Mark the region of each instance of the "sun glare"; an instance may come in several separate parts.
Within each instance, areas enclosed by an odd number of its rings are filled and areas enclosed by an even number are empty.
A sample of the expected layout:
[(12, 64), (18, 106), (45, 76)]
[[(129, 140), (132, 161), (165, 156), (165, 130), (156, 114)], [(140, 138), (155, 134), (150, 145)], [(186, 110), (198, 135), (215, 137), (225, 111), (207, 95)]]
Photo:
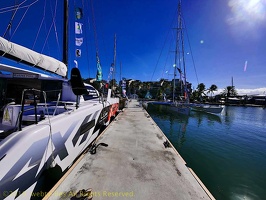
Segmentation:
[(229, 0), (228, 5), (230, 7), (231, 11), (231, 15), (228, 19), (229, 24), (233, 25), (235, 24), (244, 22), (246, 25), (253, 26), (263, 22), (266, 18), (266, 0)]

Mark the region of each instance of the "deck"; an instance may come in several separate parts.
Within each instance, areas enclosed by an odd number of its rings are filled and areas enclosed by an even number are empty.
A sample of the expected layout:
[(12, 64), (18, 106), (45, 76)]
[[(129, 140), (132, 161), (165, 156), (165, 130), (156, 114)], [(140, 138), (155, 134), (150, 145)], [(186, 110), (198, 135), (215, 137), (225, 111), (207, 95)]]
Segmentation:
[[(93, 200), (114, 199), (133, 199), (138, 200), (177, 199), (181, 200), (194, 199), (215, 199), (201, 182), (192, 170), (186, 166), (185, 162), (167, 139), (163, 133), (149, 115), (139, 104), (136, 100), (132, 100), (128, 105), (116, 118), (101, 135), (98, 139), (97, 143), (105, 143), (109, 146), (99, 146), (95, 154), (86, 153), (78, 160), (64, 176), (44, 198), (49, 200), (76, 199), (75, 195), (79, 190), (92, 188)], [(164, 145), (165, 141), (169, 142), (169, 148)]]

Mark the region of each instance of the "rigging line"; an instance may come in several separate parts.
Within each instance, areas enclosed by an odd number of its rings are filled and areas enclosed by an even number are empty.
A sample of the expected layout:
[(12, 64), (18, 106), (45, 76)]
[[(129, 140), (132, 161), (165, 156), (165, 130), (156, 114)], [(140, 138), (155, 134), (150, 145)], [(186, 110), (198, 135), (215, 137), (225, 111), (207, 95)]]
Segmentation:
[[(173, 51), (170, 50), (173, 48), (172, 45), (175, 44), (171, 41), (174, 40), (175, 36), (174, 38), (173, 32), (171, 32), (171, 36), (172, 36), (169, 43), (169, 47), (167, 57), (165, 64), (165, 65), (166, 66), (168, 59), (168, 58), (171, 52), (172, 54)], [(171, 71), (173, 67), (172, 63), (171, 65), (168, 66), (168, 70), (166, 71), (170, 72), (171, 72)], [(168, 72), (167, 74), (167, 78), (169, 78), (170, 74)], [(164, 66), (164, 71), (165, 69), (165, 68)]]
[[(184, 38), (183, 23), (183, 19), (181, 11), (181, 4), (180, 6), (180, 26), (181, 30), (180, 31), (181, 45), (182, 61), (183, 69), (184, 73), (183, 71), (184, 76), (185, 86), (186, 88), (186, 65), (185, 61), (184, 46)], [(181, 75), (182, 77), (182, 74)]]
[[(54, 19), (53, 26), (54, 24), (55, 35), (57, 43), (58, 51), (59, 55), (61, 55), (61, 52), (59, 43), (58, 34), (55, 21)], [(56, 12), (55, 15), (56, 17)], [(56, 8), (56, 10), (57, 10), (57, 9)]]
[[(87, 63), (88, 77), (90, 77), (90, 69), (89, 65), (90, 67), (90, 62), (89, 58), (90, 54), (89, 55), (89, 50), (90, 49), (86, 48), (86, 56), (85, 60), (86, 58), (88, 65)], [(89, 10), (88, 0), (87, 2), (86, 0), (86, 5), (84, 1), (85, 0), (82, 0), (82, 5), (84, 9), (83, 13), (86, 9), (87, 13)], [(90, 47), (89, 46), (88, 40), (85, 40), (86, 47)], [(85, 33), (83, 34), (86, 35), (88, 34), (87, 30), (88, 31), (85, 27), (84, 30)], [(89, 27), (90, 27), (89, 18), (88, 16), (88, 23), (87, 21)], [(83, 16), (84, 17), (85, 17), (84, 13)], [(84, 21), (86, 22), (85, 18)], [(89, 15), (85, 15), (87, 16)]]
[[(35, 1), (29, 4), (29, 5), (22, 6), (18, 9), (22, 9), (25, 8), (30, 7), (39, 1), (40, 0), (35, 0)], [(24, 1), (20, 4), (21, 6), (24, 2), (28, 1), (26, 0)], [(12, 11), (12, 9), (10, 10), (8, 11)], [(15, 6), (14, 5), (14, 7), (15, 7)], [(14, 10), (15, 9), (13, 9), (13, 10)]]
[(11, 39), (13, 37), (17, 30), (24, 18), (30, 7), (35, 4), (35, 3), (39, 1), (40, 0), (37, 0), (27, 6), (23, 6), (26, 7), (27, 7), (27, 8), (24, 14), (18, 24), (14, 32), (10, 38)]
[(94, 13), (93, 0), (91, 0), (91, 5), (92, 19), (94, 33), (95, 43), (96, 48), (96, 52), (99, 56), (98, 51), (99, 51), (98, 44), (97, 34), (96, 30), (95, 17)]
[(154, 70), (152, 75), (151, 80), (152, 81), (154, 74), (158, 66), (159, 61), (161, 57), (164, 47), (166, 43), (167, 38), (170, 31), (168, 31), (166, 39), (164, 41), (163, 46), (160, 52), (159, 57), (157, 60)]
[[(116, 45), (117, 41), (116, 38), (116, 34), (114, 34), (114, 50), (113, 48), (114, 52), (112, 53), (114, 53), (113, 57), (113, 61), (112, 66), (113, 64), (112, 69), (113, 67), (112, 71), (113, 69), (112, 74), (112, 79), (115, 80), (116, 78), (115, 79), (116, 75)], [(114, 82), (113, 83), (114, 85)]]
[[(170, 53), (170, 49), (172, 49), (172, 44), (170, 41), (170, 43), (167, 55), (166, 59), (162, 73), (161, 77), (162, 76), (163, 78), (165, 71), (165, 70), (168, 60)], [(169, 66), (167, 71), (169, 72), (171, 69), (172, 65), (170, 66)], [(169, 77), (169, 73), (167, 73), (168, 78)], [(173, 34), (172, 35), (173, 37)], [(171, 42), (171, 39), (170, 40)]]
[[(15, 6), (10, 6), (2, 8), (0, 8), (0, 14), (13, 11), (19, 9), (17, 7), (19, 6), (13, 5)], [(21, 3), (21, 4), (25, 2), (26, 0), (25, 1)]]
[(24, 14), (18, 24), (11, 37), (10, 38), (11, 40), (12, 38), (16, 32), (21, 23), (29, 9), (29, 8), (28, 6)]
[(59, 1), (56, 0), (55, 5), (54, 13), (51, 25), (50, 26), (49, 30), (47, 35), (42, 49), (41, 52), (42, 53), (48, 40), (48, 38), (50, 34), (52, 28), (55, 21), (56, 14), (57, 2)]
[(12, 10), (14, 11), (9, 23), (3, 36), (4, 38), (7, 33), (9, 29), (10, 31), (12, 24), (12, 22), (21, 4), (22, 5), (25, 1), (26, 3), (26, 0), (20, 4), (16, 6), (13, 7), (16, 8)]
[(16, 6), (11, 6), (3, 8), (0, 8), (0, 14), (13, 11), (15, 10), (24, 8), (28, 6), (28, 5), (21, 7), (19, 7), (27, 1), (28, 0), (25, 0), (22, 2), (17, 6), (15, 5)]
[(44, 7), (43, 11), (44, 11), (43, 13), (43, 17), (40, 25), (36, 36), (35, 39), (34, 43), (32, 47), (33, 50), (35, 46), (36, 45), (37, 39), (39, 36), (40, 30), (41, 32), (41, 27), (42, 27), (45, 17), (46, 11), (45, 13), (46, 7), (46, 2), (48, 1), (45, 1)]
[(196, 75), (197, 83), (199, 84), (198, 76), (197, 75), (196, 66), (194, 61), (194, 57), (192, 53), (192, 50), (189, 38), (188, 33), (185, 22), (184, 18), (183, 20), (183, 24), (184, 24), (185, 31), (187, 38), (189, 47), (192, 60), (194, 70)]
[[(151, 80), (152, 81), (154, 74), (158, 66), (160, 58), (162, 54), (164, 47), (166, 43), (166, 41), (170, 32), (171, 29), (168, 29), (168, 30), (164, 43), (159, 55), (159, 57), (155, 66), (155, 68), (152, 75)], [(171, 27), (174, 22), (175, 18), (175, 17), (177, 13), (177, 9), (172, 20), (171, 25)]]
[[(22, 3), (16, 6), (14, 6), (15, 8), (16, 9), (12, 11), (14, 11), (12, 16), (6, 28), (6, 30), (3, 36), (4, 38), (6, 36), (7, 32), (11, 29), (12, 23), (13, 20), (17, 12), (19, 7), (23, 2)], [(25, 2), (27, 0), (23, 1)]]
[[(49, 142), (51, 145), (51, 152), (52, 162), (54, 162), (55, 161), (54, 152), (53, 140), (52, 127), (50, 119), (49, 110), (47, 104), (47, 96), (45, 91), (41, 91), (43, 92), (44, 101), (45, 105), (44, 103), (45, 107), (44, 105), (45, 108), (44, 108), (47, 114), (48, 121), (49, 131), (49, 139), (47, 145), (47, 147), (49, 147)], [(46, 160), (47, 160), (48, 152), (48, 148), (46, 152), (45, 155)]]

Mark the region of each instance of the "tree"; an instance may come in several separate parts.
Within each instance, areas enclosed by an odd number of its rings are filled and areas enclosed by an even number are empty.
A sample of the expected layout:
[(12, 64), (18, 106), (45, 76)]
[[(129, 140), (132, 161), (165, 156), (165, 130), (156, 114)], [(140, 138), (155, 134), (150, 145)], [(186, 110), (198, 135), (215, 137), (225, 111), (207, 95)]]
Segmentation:
[(201, 95), (202, 94), (206, 94), (203, 92), (207, 89), (206, 88), (204, 83), (200, 83), (199, 85), (198, 83), (197, 90), (200, 94)]
[(199, 94), (197, 90), (195, 90), (191, 93), (190, 97), (190, 101), (193, 101), (191, 102), (198, 100), (199, 98)]
[(199, 85), (198, 83), (197, 90), (197, 95), (199, 99), (198, 100), (202, 101), (202, 95), (203, 93), (205, 97), (207, 95), (204, 93), (206, 89), (205, 84), (204, 83), (200, 83)]
[(209, 87), (207, 93), (211, 93), (211, 98), (214, 93), (215, 90), (216, 92), (218, 87), (214, 84), (213, 83), (210, 87), (210, 89)]
[(227, 96), (225, 97), (236, 96), (237, 94), (237, 92), (234, 86), (227, 86), (222, 93), (222, 95)]

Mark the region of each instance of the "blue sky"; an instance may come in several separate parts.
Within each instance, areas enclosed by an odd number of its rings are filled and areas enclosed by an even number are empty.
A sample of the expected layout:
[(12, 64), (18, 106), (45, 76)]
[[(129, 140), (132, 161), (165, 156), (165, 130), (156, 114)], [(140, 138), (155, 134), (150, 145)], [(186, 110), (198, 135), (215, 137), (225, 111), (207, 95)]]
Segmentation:
[[(216, 84), (220, 90), (231, 84), (231, 78), (233, 77), (235, 87), (246, 93), (248, 88), (253, 90), (257, 93), (263, 93), (266, 89), (266, 0), (182, 0), (182, 9), (186, 27), (185, 48), (187, 71), (187, 79), (196, 88), (198, 83), (204, 83), (207, 88), (212, 84)], [(84, 78), (96, 76), (96, 70), (95, 51), (96, 47), (94, 31), (96, 31), (98, 48), (103, 71), (103, 78), (107, 80), (113, 57), (114, 33), (117, 37), (116, 60), (116, 79), (120, 80), (120, 65), (122, 66), (121, 77), (136, 79), (143, 81), (154, 81), (164, 78), (172, 79), (174, 59), (174, 40), (177, 12), (177, 0), (169, 0), (165, 1), (157, 0), (90, 0), (85, 2), (84, 19), (84, 41), (82, 52), (82, 56), (78, 61)], [(32, 46), (43, 16), (44, 2), (39, 0), (29, 8), (27, 13), (11, 41), (30, 47)], [(43, 28), (39, 37), (40, 42), (35, 45), (34, 49), (61, 59), (61, 53), (54, 36), (49, 37), (49, 41), (43, 50), (44, 36), (48, 31), (50, 26), (47, 22), (46, 32)], [(1, 21), (0, 33), (2, 37), (13, 12), (5, 12), (1, 9), (0, 13)], [(26, 9), (19, 9), (13, 22), (13, 31)], [(70, 42), (70, 54), (69, 67), (74, 67), (74, 44)], [(57, 1), (47, 0), (46, 10), (51, 12)], [(58, 5), (56, 22), (60, 22), (62, 1), (58, 1)], [(4, 8), (13, 3), (0, 1), (0, 7)], [(62, 27), (58, 24), (57, 31), (59, 38), (61, 38)], [(75, 3), (78, 7), (82, 4), (82, 0), (76, 0)], [(70, 28), (74, 31), (74, 22), (72, 18)], [(91, 3), (93, 2), (94, 21), (92, 15)], [(23, 5), (27, 5), (35, 1), (29, 0)], [(69, 39), (74, 41), (74, 32)], [(193, 55), (196, 71), (193, 64), (191, 55)], [(50, 17), (46, 14), (45, 18), (48, 22)], [(61, 39), (59, 39), (59, 46), (62, 44)], [(96, 30), (93, 25), (95, 21)], [(0, 62), (5, 62), (2, 58)], [(189, 40), (191, 51), (188, 44)]]

